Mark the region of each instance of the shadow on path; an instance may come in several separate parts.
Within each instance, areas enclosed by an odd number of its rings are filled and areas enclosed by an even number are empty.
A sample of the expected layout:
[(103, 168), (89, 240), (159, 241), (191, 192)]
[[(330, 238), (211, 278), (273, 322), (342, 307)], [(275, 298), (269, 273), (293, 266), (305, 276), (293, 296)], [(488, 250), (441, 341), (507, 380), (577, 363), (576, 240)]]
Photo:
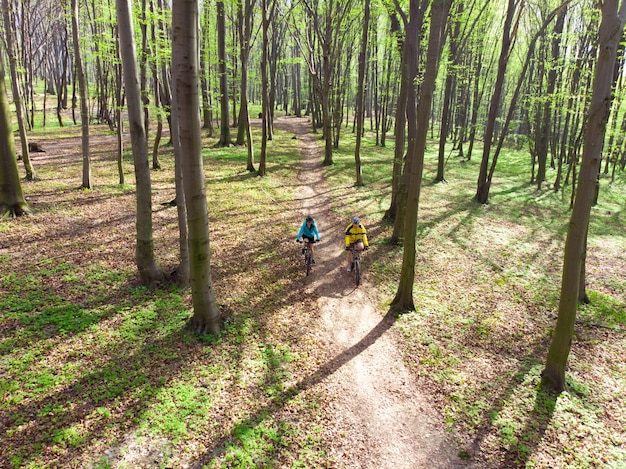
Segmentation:
[(208, 451), (192, 464), (193, 469), (201, 468), (215, 458), (224, 453), (229, 446), (235, 443), (242, 428), (252, 428), (260, 426), (265, 419), (278, 412), (301, 393), (317, 385), (332, 375), (348, 362), (363, 352), (372, 345), (388, 330), (392, 327), (396, 320), (396, 316), (388, 313), (369, 333), (358, 342), (330, 360), (308, 376), (275, 397), (270, 405), (260, 408), (253, 414), (233, 428), (229, 433), (222, 436), (215, 444), (212, 450)]

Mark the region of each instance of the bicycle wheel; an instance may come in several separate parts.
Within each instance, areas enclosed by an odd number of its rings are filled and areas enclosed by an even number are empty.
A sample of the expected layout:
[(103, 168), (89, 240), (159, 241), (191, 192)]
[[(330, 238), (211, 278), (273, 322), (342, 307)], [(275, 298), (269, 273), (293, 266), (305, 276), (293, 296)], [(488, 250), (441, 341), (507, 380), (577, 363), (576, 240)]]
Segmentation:
[(311, 267), (311, 259), (310, 254), (308, 251), (305, 255), (305, 263), (306, 275), (307, 277), (310, 273)]
[(356, 286), (359, 286), (360, 282), (361, 272), (361, 264), (360, 259), (356, 259), (354, 263), (354, 270), (355, 280)]

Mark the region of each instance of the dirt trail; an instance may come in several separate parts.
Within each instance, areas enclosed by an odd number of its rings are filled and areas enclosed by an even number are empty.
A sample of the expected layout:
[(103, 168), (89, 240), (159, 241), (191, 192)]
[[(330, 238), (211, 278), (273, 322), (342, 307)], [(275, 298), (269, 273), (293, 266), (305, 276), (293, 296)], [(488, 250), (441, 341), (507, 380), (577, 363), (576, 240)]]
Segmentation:
[(308, 119), (281, 117), (275, 121), (275, 127), (295, 133), (299, 141), (304, 163), (298, 179), (302, 182), (299, 189), (302, 215), (312, 214), (318, 223), (322, 242), (316, 246), (316, 263), (312, 275), (306, 279), (306, 294), (315, 299), (321, 320), (320, 327), (331, 357), (330, 371), (321, 384), (332, 398), (332, 421), (330, 431), (330, 454), (342, 467), (357, 468), (447, 468), (464, 467), (465, 463), (459, 459), (449, 437), (442, 429), (442, 419), (420, 392), (404, 364), (390, 329), (394, 320), (375, 308), (376, 301), (368, 293), (367, 271), (361, 287), (355, 288), (352, 276), (345, 271), (345, 257), (343, 253), (343, 230), (350, 220), (341, 220), (330, 210), (331, 200), (323, 178), (321, 148), (310, 131)]

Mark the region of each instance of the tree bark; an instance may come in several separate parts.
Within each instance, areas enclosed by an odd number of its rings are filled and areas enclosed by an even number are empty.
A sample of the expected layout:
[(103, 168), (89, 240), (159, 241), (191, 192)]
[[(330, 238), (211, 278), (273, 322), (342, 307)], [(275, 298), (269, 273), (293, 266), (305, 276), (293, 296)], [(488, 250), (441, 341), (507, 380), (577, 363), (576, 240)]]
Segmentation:
[(220, 104), (221, 109), (220, 116), (220, 138), (218, 146), (222, 147), (230, 145), (229, 110), (228, 83), (226, 60), (226, 53), (225, 38), (226, 34), (225, 25), (225, 9), (223, 0), (217, 0), (216, 4), (217, 14), (218, 55), (218, 65), (221, 97)]
[(626, 13), (626, 1), (622, 1), (618, 11), (618, 0), (606, 0), (601, 4), (602, 18), (599, 30), (598, 54), (593, 83), (593, 89), (586, 127), (578, 187), (568, 229), (564, 252), (564, 260), (558, 318), (542, 374), (542, 385), (559, 393), (565, 389), (565, 371), (571, 347), (578, 303), (579, 285), (583, 257), (585, 253), (585, 240), (588, 228), (596, 181), (601, 162), (601, 156), (607, 122), (610, 111), (612, 85), (614, 81), (613, 69), (619, 43), (623, 32)]
[(255, 3), (249, 0), (245, 0), (245, 11), (241, 2), (238, 5), (238, 23), (240, 47), (241, 76), (240, 89), (240, 112), (238, 121), (237, 145), (247, 144), (247, 163), (246, 170), (255, 172), (253, 144), (251, 136), (250, 121), (248, 103), (248, 59), (251, 46), (252, 12)]
[(136, 230), (137, 234), (136, 253), (136, 262), (142, 282), (146, 285), (151, 286), (163, 279), (163, 274), (154, 258), (151, 188), (148, 148), (145, 125), (143, 119), (140, 83), (137, 66), (134, 32), (132, 21), (130, 0), (116, 0), (118, 25), (120, 38), (120, 46), (128, 108), (128, 115), (136, 183)]
[(364, 112), (364, 84), (368, 38), (370, 11), (370, 0), (365, 0), (363, 26), (361, 45), (358, 62), (358, 84), (356, 108), (357, 115), (356, 118), (356, 133), (355, 156), (356, 186), (364, 186), (361, 164), (360, 151), (363, 130)]
[(535, 181), (539, 190), (546, 179), (546, 172), (550, 126), (553, 114), (552, 110), (556, 99), (554, 92), (556, 88), (557, 74), (557, 64), (560, 54), (560, 42), (562, 34), (565, 17), (565, 9), (563, 9), (557, 19), (554, 29), (551, 47), (551, 60), (552, 64), (548, 71), (547, 80), (547, 89), (545, 93), (546, 100), (543, 106), (541, 120), (541, 125), (539, 129), (539, 144), (537, 150), (537, 175)]
[(0, 219), (25, 215), (29, 213), (29, 208), (23, 196), (20, 180), (15, 149), (15, 143), (13, 134), (8, 100), (5, 79), (3, 48), (0, 46), (0, 135), (3, 135), (0, 139)]
[(188, 238), (190, 265), (190, 281), (194, 313), (190, 323), (197, 333), (217, 335), (221, 328), (220, 312), (217, 306), (211, 278), (209, 229), (202, 151), (200, 116), (198, 44), (198, 0), (174, 0), (172, 17), (173, 31), (172, 49), (175, 99), (177, 106), (173, 111), (178, 113), (182, 162), (183, 183), (187, 213)]
[(78, 0), (72, 0), (72, 13), (71, 17), (72, 25), (72, 33), (74, 48), (75, 69), (78, 83), (81, 105), (80, 111), (81, 117), (82, 145), (82, 156), (83, 160), (82, 171), (82, 188), (88, 189), (92, 188), (89, 142), (89, 117), (87, 97), (87, 85), (81, 57), (79, 35), (78, 13), (79, 11)]
[(417, 70), (416, 53), (418, 31), (416, 17), (419, 11), (418, 0), (411, 0), (410, 7), (411, 20), (407, 29), (408, 63), (411, 86), (407, 106), (407, 115), (409, 128), (408, 171), (408, 185), (402, 268), (397, 292), (390, 306), (390, 310), (397, 313), (415, 310), (413, 298), (413, 287), (415, 279), (416, 235), (420, 192), (428, 127), (439, 62), (445, 38), (445, 29), (452, 0), (434, 0), (431, 9), (431, 19), (426, 64), (419, 102), (419, 113), (416, 109), (415, 102), (416, 98), (415, 75)]
[(20, 138), (22, 155), (27, 180), (32, 180), (36, 179), (36, 175), (30, 159), (28, 140), (24, 116), (24, 111), (19, 84), (17, 69), (18, 67), (13, 38), (12, 22), (10, 18), (9, 4), (8, 0), (2, 0), (2, 4), (7, 50), (9, 57), (9, 64), (10, 68), (12, 89)]
[(506, 70), (512, 46), (512, 26), (518, 3), (516, 0), (508, 0), (508, 5), (502, 35), (502, 41), (497, 73), (489, 108), (484, 136), (484, 145), (477, 186), (477, 190), (473, 200), (481, 204), (487, 204), (489, 195), (490, 185), (487, 176), (491, 149), (496, 122), (500, 109), (501, 100)]
[(261, 0), (262, 24), (262, 49), (261, 70), (262, 90), (261, 88), (262, 98), (262, 137), (260, 158), (257, 176), (266, 176), (267, 147), (270, 115), (269, 106), (268, 61), (269, 38), (268, 35), (270, 19), (270, 12), (268, 12), (268, 0)]

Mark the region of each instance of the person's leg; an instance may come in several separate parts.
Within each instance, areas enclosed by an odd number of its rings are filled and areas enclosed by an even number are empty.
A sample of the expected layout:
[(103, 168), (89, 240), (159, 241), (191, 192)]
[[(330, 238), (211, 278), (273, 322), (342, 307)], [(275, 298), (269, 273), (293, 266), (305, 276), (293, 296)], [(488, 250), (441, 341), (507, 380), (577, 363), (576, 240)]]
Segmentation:
[[(352, 252), (353, 251), (349, 250), (347, 252), (347, 271), (349, 271), (351, 270), (352, 258)], [(352, 246), (353, 245), (349, 246), (352, 247)]]

